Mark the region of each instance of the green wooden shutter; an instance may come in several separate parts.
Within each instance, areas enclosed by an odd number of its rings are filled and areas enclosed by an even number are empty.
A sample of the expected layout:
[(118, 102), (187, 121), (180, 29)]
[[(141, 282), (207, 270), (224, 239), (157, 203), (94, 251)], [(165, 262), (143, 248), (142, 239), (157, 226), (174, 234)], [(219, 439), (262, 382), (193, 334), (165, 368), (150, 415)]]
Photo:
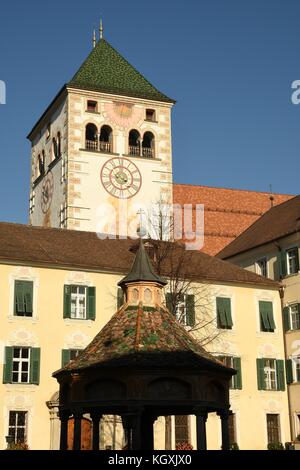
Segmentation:
[(234, 388), (237, 389), (242, 389), (242, 379), (241, 362), (241, 358), (239, 357), (234, 357), (233, 360), (233, 367), (237, 372), (233, 379), (234, 383)]
[(272, 302), (268, 301), (259, 301), (259, 308), (260, 316), (261, 330), (264, 331), (271, 331), (275, 329), (275, 324), (273, 314), (273, 306)]
[(168, 292), (166, 294), (166, 306), (170, 313), (174, 314), (173, 297), (172, 293)]
[(223, 298), (223, 305), (225, 313), (226, 320), (226, 324), (227, 328), (232, 328), (233, 325), (231, 311), (231, 299), (229, 298)]
[(33, 312), (33, 282), (31, 281), (27, 281), (25, 282), (24, 283), (24, 290), (25, 304), (25, 308), (27, 315), (28, 313), (32, 314)]
[(257, 365), (257, 374), (258, 390), (265, 390), (265, 381), (264, 366), (265, 362), (264, 359), (256, 359)]
[(88, 287), (87, 290), (87, 318), (91, 320), (95, 320), (96, 310), (96, 288), (94, 287)]
[(298, 324), (300, 327), (300, 303), (297, 304), (298, 313), (297, 318), (298, 316)]
[(60, 366), (64, 367), (70, 360), (70, 355), (71, 353), (69, 349), (63, 349), (62, 352), (62, 365)]
[[(291, 329), (290, 320), (290, 312), (289, 307), (284, 307), (283, 310), (283, 319), (284, 331), (289, 331)], [(298, 310), (299, 312), (299, 307)]]
[(3, 372), (3, 383), (11, 383), (12, 381), (12, 376), (13, 356), (13, 347), (5, 347), (5, 354)]
[(281, 277), (285, 277), (287, 274), (287, 264), (286, 251), (284, 250), (283, 249), (280, 253), (280, 261), (279, 259), (280, 267), (280, 275)]
[(285, 391), (285, 386), (284, 367), (284, 360), (276, 360), (276, 365), (277, 383), (277, 390)]
[(286, 361), (286, 378), (287, 384), (289, 384), (293, 383), (293, 368), (292, 361), (293, 360), (289, 359), (287, 360)]
[(217, 312), (217, 322), (218, 328), (225, 328), (227, 323), (224, 305), (224, 298), (218, 297), (216, 298)]
[(63, 318), (70, 318), (71, 314), (71, 285), (64, 285), (64, 303)]
[(15, 314), (24, 314), (25, 312), (25, 307), (24, 288), (24, 283), (25, 282), (16, 280), (15, 283)]
[(118, 287), (117, 292), (117, 309), (121, 308), (122, 304), (123, 306), (124, 300), (124, 292), (122, 288), (120, 287)]
[(196, 296), (188, 294), (190, 295), (186, 295), (186, 325), (189, 326), (193, 327), (195, 324), (195, 297)]
[(269, 329), (274, 331), (276, 327), (275, 325), (273, 313), (273, 303), (271, 302), (266, 302), (267, 314), (268, 321), (269, 325)]
[(40, 348), (31, 348), (30, 365), (30, 383), (35, 384), (39, 384), (40, 376)]

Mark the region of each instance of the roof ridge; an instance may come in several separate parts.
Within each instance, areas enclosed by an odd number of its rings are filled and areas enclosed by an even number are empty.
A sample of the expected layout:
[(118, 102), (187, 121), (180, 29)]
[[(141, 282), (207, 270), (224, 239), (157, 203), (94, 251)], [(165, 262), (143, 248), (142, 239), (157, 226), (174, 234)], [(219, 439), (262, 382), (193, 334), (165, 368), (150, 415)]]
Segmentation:
[[(297, 195), (286, 193), (282, 193), (274, 192), (270, 193), (270, 192), (259, 191), (251, 189), (243, 189), (227, 187), (218, 186), (198, 185), (190, 183), (174, 183), (173, 181), (173, 186), (191, 186), (197, 188), (219, 189), (221, 189), (231, 191), (235, 191), (246, 192), (262, 194), (269, 195), (273, 195), (288, 196), (297, 197)], [(283, 201), (286, 202), (288, 201)]]

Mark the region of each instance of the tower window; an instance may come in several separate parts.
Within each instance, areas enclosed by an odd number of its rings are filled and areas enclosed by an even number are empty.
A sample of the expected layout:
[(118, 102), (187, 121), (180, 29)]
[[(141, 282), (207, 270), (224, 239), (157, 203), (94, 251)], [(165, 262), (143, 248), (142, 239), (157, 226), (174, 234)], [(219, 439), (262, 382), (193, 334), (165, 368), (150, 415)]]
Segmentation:
[(143, 137), (142, 150), (142, 154), (144, 157), (153, 158), (155, 157), (155, 147), (154, 143), (155, 143), (154, 135), (150, 132), (145, 132), (144, 136)]
[(96, 150), (98, 149), (97, 136), (97, 127), (93, 124), (89, 123), (86, 127), (86, 149), (91, 150)]
[(149, 121), (155, 122), (156, 120), (156, 115), (155, 110), (151, 109), (146, 109), (146, 120)]
[(46, 133), (46, 139), (49, 139), (51, 134), (51, 125), (50, 122), (47, 126)]
[(41, 155), (40, 153), (38, 156), (38, 177), (43, 176), (45, 172), (45, 154), (43, 150)]
[(140, 135), (138, 131), (134, 129), (130, 131), (129, 136), (129, 155), (141, 156), (140, 155)]
[(97, 112), (97, 103), (96, 101), (88, 100), (87, 103), (87, 111), (90, 112)]
[(103, 125), (101, 129), (100, 134), (99, 149), (101, 152), (105, 152), (109, 153), (112, 152), (112, 137), (113, 135), (111, 127), (107, 125)]

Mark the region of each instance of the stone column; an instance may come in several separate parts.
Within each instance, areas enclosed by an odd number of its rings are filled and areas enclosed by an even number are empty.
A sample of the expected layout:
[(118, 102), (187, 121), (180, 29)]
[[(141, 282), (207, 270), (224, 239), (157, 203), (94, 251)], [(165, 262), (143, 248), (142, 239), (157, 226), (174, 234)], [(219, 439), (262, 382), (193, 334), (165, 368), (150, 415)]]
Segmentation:
[(196, 408), (195, 410), (196, 420), (197, 442), (197, 450), (207, 450), (206, 426), (206, 423), (208, 414), (206, 410), (201, 408)]
[(68, 421), (70, 413), (69, 412), (64, 410), (65, 411), (60, 411), (59, 415), (61, 424), (60, 435), (60, 450), (67, 450), (68, 446)]
[(230, 449), (229, 432), (229, 425), (228, 421), (230, 413), (230, 411), (226, 409), (225, 409), (217, 413), (221, 417), (221, 422), (222, 442), (222, 450), (228, 450)]
[(73, 450), (81, 450), (81, 425), (82, 415), (82, 411), (79, 410), (75, 410), (73, 413), (74, 419), (74, 425), (73, 444)]
[(92, 439), (92, 449), (95, 450), (99, 450), (99, 445), (100, 435), (99, 424), (102, 417), (99, 413), (92, 413), (90, 414), (92, 421), (93, 425), (92, 430), (93, 434)]

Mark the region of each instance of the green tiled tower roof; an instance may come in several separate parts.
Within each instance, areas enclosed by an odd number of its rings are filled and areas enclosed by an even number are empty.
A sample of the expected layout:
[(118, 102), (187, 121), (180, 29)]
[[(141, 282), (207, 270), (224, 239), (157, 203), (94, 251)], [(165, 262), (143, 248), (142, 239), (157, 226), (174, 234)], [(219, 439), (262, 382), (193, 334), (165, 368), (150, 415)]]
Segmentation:
[(68, 86), (107, 93), (146, 99), (173, 103), (175, 101), (160, 92), (152, 85), (132, 66), (104, 39), (100, 39), (80, 68), (68, 84)]

